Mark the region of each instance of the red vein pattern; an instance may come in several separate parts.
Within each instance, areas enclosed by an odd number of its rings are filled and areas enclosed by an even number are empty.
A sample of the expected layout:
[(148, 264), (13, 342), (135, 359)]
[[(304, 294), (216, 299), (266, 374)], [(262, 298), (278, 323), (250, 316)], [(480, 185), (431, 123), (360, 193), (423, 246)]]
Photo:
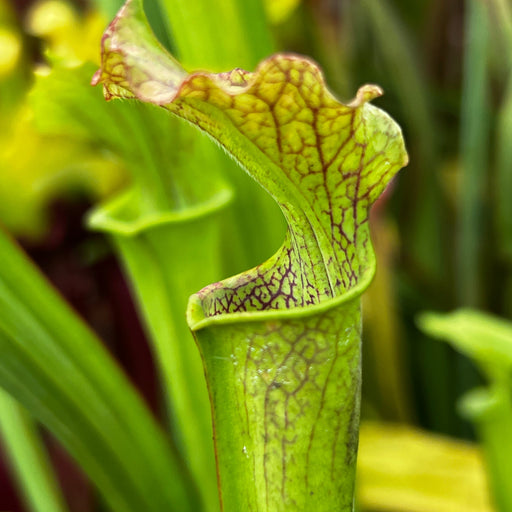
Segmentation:
[(222, 494), (225, 511), (283, 512), (313, 510), (320, 512), (351, 511), (358, 435), (360, 386), (360, 345), (359, 300), (355, 299), (343, 308), (333, 308), (321, 314), (302, 318), (236, 324), (236, 336), (233, 325), (212, 327), (196, 333), (203, 352), (214, 408), (214, 420), (219, 461)]
[(155, 41), (143, 22), (139, 20), (137, 45), (127, 41), (134, 30), (129, 10), (135, 10), (136, 2), (129, 2), (105, 34), (103, 67), (94, 78), (94, 83), (103, 83), (107, 97), (133, 97), (159, 105), (197, 125), (224, 146), (278, 202), (290, 226), (288, 235), (282, 248), (272, 259), (249, 272), (207, 288), (201, 292), (206, 316), (245, 311), (289, 308), (310, 305), (341, 294), (356, 284), (367, 268), (369, 245), (367, 224), (369, 207), (407, 159), (399, 126), (386, 114), (367, 101), (382, 94), (377, 86), (363, 86), (354, 101), (347, 105), (341, 103), (328, 91), (319, 68), (308, 59), (293, 55), (276, 55), (261, 63), (253, 74), (236, 68), (230, 73), (210, 74), (201, 72), (188, 75)]
[(106, 97), (135, 98), (157, 104), (198, 126), (220, 144), (276, 199), (290, 227), (281, 249), (266, 262), (249, 271), (203, 289), (192, 298), (189, 312), (199, 310), (198, 319), (233, 313), (280, 310), (280, 316), (243, 317), (245, 322), (212, 323), (205, 328), (194, 328), (204, 358), (213, 406), (222, 497), (225, 511), (284, 512), (311, 510), (316, 512), (351, 511), (359, 414), (360, 376), (360, 314), (358, 297), (312, 314), (306, 308), (294, 316), (286, 312), (341, 297), (374, 269), (368, 226), (368, 209), (407, 159), (400, 128), (389, 116), (368, 102), (382, 93), (377, 86), (363, 86), (350, 104), (341, 104), (328, 90), (318, 66), (306, 58), (293, 55), (276, 55), (262, 62), (253, 74), (239, 69), (223, 74), (187, 73), (157, 43), (142, 15), (140, 0), (129, 0), (106, 32), (103, 43), (103, 64), (92, 82), (104, 84)]

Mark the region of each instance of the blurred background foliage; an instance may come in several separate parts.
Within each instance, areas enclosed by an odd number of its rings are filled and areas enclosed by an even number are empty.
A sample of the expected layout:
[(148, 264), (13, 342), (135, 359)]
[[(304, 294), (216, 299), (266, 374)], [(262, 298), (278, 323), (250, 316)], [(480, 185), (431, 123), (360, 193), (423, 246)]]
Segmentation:
[[(362, 83), (378, 83), (387, 93), (377, 102), (403, 126), (411, 161), (372, 211), (372, 228), (378, 263), (377, 277), (364, 299), (364, 382), (361, 445), (359, 491), (362, 511), (491, 511), (484, 468), (471, 423), (457, 411), (457, 400), (470, 389), (495, 383), (473, 351), (435, 342), (428, 335), (450, 338), (423, 322), (421, 331), (415, 321), (422, 310), (449, 311), (463, 307), (477, 308), (509, 320), (512, 314), (512, 30), (512, 4), (507, 0), (266, 0), (265, 8), (277, 49), (309, 55), (321, 65), (331, 88), (342, 100), (349, 100)], [(56, 0), (32, 1), (0, 0), (0, 223), (17, 238), (47, 276), (109, 346), (158, 417), (162, 416), (153, 362), (120, 268), (104, 236), (86, 231), (83, 218), (89, 207), (114, 195), (139, 176), (131, 166), (150, 168), (154, 153), (164, 162), (182, 157), (157, 140), (160, 133), (173, 133), (161, 116), (141, 110), (139, 123), (126, 124), (138, 107), (121, 103), (108, 111), (100, 90), (89, 87), (90, 79), (99, 62), (99, 43), (104, 27), (121, 2)], [(102, 510), (88, 481), (49, 435), (43, 434), (71, 511)], [(245, 235), (258, 245), (248, 256), (225, 269), (226, 276), (271, 254), (281, 231), (280, 218), (274, 235), (260, 241), (257, 221)], [(6, 457), (0, 463), (0, 510), (27, 511), (9, 476)], [(156, 3), (146, 2), (152, 26), (163, 43), (173, 48), (173, 35)], [(504, 387), (510, 393), (510, 365)]]

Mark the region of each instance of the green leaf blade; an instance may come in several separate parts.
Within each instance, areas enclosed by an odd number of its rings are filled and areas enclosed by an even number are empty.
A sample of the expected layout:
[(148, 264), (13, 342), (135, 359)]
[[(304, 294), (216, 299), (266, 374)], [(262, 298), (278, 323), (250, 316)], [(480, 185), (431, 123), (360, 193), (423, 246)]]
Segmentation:
[(184, 510), (197, 510), (194, 492), (187, 473), (136, 393), (95, 337), (65, 305), (41, 277), (15, 249), (5, 235), (0, 234), (0, 250), (3, 260), (0, 276), (0, 354), (0, 385), (23, 405), (57, 437), (64, 446), (76, 459), (99, 489), (112, 510), (129, 512), (138, 510), (159, 511), (173, 504)]
[[(235, 0), (224, 0), (212, 9), (209, 0), (158, 0), (167, 14), (165, 18), (177, 48), (177, 54), (186, 67), (201, 68), (220, 70), (238, 65), (252, 67), (263, 57), (273, 51), (273, 43), (261, 0), (246, 0), (242, 2)], [(229, 27), (229, 30), (218, 30), (222, 26)]]
[(0, 433), (3, 438), (5, 451), (9, 456), (16, 478), (30, 508), (33, 512), (66, 512), (67, 508), (63, 497), (61, 493), (42, 440), (39, 435), (36, 426), (25, 410), (8, 395), (0, 389)]

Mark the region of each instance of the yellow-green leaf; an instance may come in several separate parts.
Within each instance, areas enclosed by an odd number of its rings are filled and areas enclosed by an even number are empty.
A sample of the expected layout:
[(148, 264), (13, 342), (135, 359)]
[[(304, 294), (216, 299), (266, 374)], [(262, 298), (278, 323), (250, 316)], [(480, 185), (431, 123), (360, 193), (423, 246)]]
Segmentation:
[(360, 390), (360, 296), (374, 273), (374, 257), (369, 237), (368, 209), (408, 159), (399, 127), (386, 113), (368, 103), (383, 92), (375, 85), (362, 86), (352, 102), (343, 105), (327, 88), (321, 72), (313, 61), (297, 55), (275, 55), (261, 62), (254, 73), (238, 69), (226, 73), (188, 72), (160, 45), (148, 27), (140, 0), (128, 0), (104, 35), (102, 66), (92, 81), (103, 84), (107, 99), (130, 98), (156, 104), (199, 127), (225, 148), (277, 202), (288, 224), (287, 238), (276, 254), (258, 267), (201, 290), (191, 298), (187, 318), (201, 348), (212, 400), (221, 494), (224, 511), (352, 511)]

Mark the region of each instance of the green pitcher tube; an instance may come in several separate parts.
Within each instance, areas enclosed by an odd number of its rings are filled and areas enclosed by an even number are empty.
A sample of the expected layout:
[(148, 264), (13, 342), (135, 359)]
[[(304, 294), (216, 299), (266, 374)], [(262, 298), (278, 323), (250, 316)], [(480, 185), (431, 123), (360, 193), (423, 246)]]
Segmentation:
[(198, 341), (203, 358), (211, 398), (222, 507), (226, 512), (239, 511), (352, 511), (358, 438), (361, 379), (361, 334), (360, 295), (366, 286), (362, 285), (345, 296), (313, 307), (261, 313), (244, 313), (209, 316), (203, 309), (200, 293), (193, 296), (189, 304), (188, 320)]

